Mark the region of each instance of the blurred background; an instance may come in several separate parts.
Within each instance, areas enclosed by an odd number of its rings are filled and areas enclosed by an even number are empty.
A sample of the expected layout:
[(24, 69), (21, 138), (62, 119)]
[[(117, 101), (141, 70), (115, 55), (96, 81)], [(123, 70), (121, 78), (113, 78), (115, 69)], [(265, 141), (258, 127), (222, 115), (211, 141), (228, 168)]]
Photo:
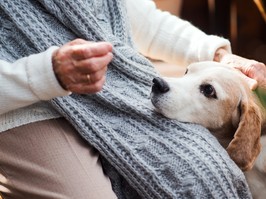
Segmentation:
[(252, 59), (266, 63), (266, 15), (262, 8), (266, 6), (266, 0), (183, 0), (154, 0), (157, 5), (160, 9), (168, 11), (171, 13), (189, 21), (194, 25), (208, 34), (214, 34), (229, 39), (232, 45), (233, 53)]

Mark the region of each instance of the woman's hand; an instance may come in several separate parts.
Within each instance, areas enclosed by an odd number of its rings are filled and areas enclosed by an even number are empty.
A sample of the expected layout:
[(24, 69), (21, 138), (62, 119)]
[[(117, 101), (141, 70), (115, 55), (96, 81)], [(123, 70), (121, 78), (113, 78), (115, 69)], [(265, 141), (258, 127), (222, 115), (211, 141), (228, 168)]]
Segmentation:
[(266, 90), (266, 67), (263, 63), (253, 60), (248, 59), (232, 54), (229, 53), (225, 50), (221, 48), (217, 50), (214, 60), (215, 61), (229, 65), (239, 70), (244, 74), (246, 75), (246, 80), (252, 90), (254, 90), (258, 87), (262, 88)]
[(91, 42), (84, 40), (80, 39), (76, 39), (64, 45), (54, 52), (52, 59), (53, 68), (56, 76), (59, 82), (64, 89), (72, 92), (81, 94), (90, 93), (95, 93), (101, 90), (105, 82), (105, 75), (107, 70), (107, 66), (113, 58), (112, 49), (112, 44), (105, 42)]

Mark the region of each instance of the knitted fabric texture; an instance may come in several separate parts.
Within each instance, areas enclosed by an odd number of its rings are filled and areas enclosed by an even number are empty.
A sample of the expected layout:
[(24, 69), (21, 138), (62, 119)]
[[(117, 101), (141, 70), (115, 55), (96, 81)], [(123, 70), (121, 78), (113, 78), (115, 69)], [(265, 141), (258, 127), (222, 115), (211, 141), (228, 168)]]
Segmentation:
[(19, 58), (43, 51), (53, 45), (61, 45), (78, 37), (94, 41), (110, 41), (114, 47), (114, 58), (108, 68), (106, 84), (101, 92), (91, 95), (81, 95), (73, 94), (67, 97), (57, 98), (51, 101), (55, 109), (61, 113), (72, 124), (88, 143), (97, 149), (102, 156), (103, 168), (112, 181), (113, 188), (119, 199), (140, 198), (150, 199), (161, 198), (167, 199), (174, 198), (251, 198), (249, 190), (244, 175), (229, 157), (226, 152), (206, 129), (197, 125), (180, 123), (163, 117), (155, 113), (150, 103), (149, 95), (152, 79), (158, 75), (149, 61), (137, 53), (132, 42), (128, 25), (124, 3), (118, 0), (77, 0), (73, 1), (49, 0), (18, 0), (14, 1), (8, 0), (0, 0), (0, 29), (0, 58), (11, 62)]

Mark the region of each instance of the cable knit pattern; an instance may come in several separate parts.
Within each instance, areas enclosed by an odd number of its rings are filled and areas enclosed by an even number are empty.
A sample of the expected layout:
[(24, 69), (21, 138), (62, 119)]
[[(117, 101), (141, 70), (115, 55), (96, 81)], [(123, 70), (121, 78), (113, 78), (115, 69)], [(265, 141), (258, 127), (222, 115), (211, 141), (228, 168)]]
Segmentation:
[(117, 0), (77, 0), (73, 1), (47, 0), (32, 1), (28, 0), (0, 0), (1, 15), (0, 22), (7, 25), (1, 27), (0, 55), (2, 59), (13, 61), (18, 58), (42, 51), (53, 45), (60, 45), (75, 38), (79, 37), (95, 41), (110, 41), (114, 46), (114, 58), (108, 69), (106, 84), (101, 92), (91, 95), (73, 95), (66, 97), (57, 98), (51, 101), (54, 108), (70, 121), (82, 136), (99, 151), (103, 158), (103, 166), (112, 181), (113, 188), (119, 199), (142, 198), (148, 199), (163, 198), (231, 198), (251, 198), (249, 190), (243, 174), (228, 156), (225, 150), (220, 146), (215, 138), (204, 128), (193, 124), (186, 124), (170, 120), (154, 112), (149, 99), (150, 88), (152, 79), (158, 75), (149, 61), (134, 50), (125, 14), (124, 2)]

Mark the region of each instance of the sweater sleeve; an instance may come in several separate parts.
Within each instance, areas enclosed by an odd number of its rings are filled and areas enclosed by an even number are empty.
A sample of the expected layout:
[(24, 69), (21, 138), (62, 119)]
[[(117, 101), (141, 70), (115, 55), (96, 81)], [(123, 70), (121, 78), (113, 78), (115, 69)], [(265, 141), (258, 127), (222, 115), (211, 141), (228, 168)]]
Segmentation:
[(62, 88), (61, 87), (56, 78), (53, 71), (51, 58), (54, 51), (58, 47), (52, 47), (44, 52), (38, 54), (34, 54), (28, 57), (21, 58), (13, 63), (5, 62), (7, 61), (0, 60), (0, 83), (1, 87), (0, 98), (0, 114), (2, 114), (15, 109), (27, 106), (36, 102), (43, 100), (49, 100), (55, 97), (68, 95), (70, 93)]
[(219, 48), (223, 48), (231, 53), (231, 49), (230, 42), (226, 39), (212, 35), (207, 35), (199, 29), (188, 22), (168, 13), (157, 9), (155, 3), (150, 0), (126, 0), (127, 9), (133, 34), (134, 41), (139, 52), (148, 57), (165, 61), (169, 63), (185, 65), (193, 62), (202, 61), (213, 60), (215, 52)]

